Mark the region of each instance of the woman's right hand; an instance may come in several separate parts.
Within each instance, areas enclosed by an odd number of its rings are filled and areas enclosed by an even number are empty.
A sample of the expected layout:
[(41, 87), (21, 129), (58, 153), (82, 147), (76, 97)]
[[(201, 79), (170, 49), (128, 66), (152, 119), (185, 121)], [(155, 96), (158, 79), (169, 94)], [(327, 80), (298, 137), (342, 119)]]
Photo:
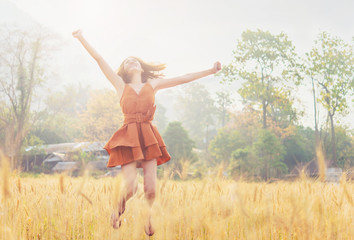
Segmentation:
[(73, 37), (78, 38), (82, 37), (82, 33), (81, 29), (79, 29), (73, 32), (72, 33)]

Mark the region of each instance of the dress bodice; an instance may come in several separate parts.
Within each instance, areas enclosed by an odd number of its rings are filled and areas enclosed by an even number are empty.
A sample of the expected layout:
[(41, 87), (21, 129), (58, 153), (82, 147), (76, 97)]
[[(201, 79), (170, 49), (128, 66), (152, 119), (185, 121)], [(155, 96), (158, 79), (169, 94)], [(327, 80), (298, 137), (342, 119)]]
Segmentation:
[(125, 88), (124, 88), (120, 102), (120, 104), (123, 114), (128, 114), (142, 112), (140, 113), (145, 113), (154, 106), (155, 102), (155, 97), (154, 90), (150, 83), (146, 82), (140, 90), (138, 94), (129, 84), (125, 84)]

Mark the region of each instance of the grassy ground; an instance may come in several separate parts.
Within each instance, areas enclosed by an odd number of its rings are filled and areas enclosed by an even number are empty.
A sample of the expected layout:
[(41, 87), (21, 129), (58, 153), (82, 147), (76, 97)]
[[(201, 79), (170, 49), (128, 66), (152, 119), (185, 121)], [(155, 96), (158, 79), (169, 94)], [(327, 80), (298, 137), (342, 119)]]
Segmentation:
[[(354, 184), (342, 179), (340, 184), (325, 183), (308, 179), (304, 177), (292, 182), (256, 183), (223, 179), (217, 177), (194, 181), (175, 181), (165, 178), (158, 180), (156, 198), (152, 212), (155, 235), (150, 239), (354, 239), (354, 217), (353, 196)], [(148, 239), (143, 230), (146, 217), (146, 203), (144, 199), (142, 175), (138, 177), (139, 186), (137, 194), (128, 202), (123, 218), (122, 226), (118, 231), (111, 228), (109, 221), (111, 212), (120, 194), (123, 183), (121, 177), (96, 179), (91, 177), (83, 177), (73, 178), (62, 175), (26, 177), (10, 172), (3, 165), (1, 174), (0, 239)]]

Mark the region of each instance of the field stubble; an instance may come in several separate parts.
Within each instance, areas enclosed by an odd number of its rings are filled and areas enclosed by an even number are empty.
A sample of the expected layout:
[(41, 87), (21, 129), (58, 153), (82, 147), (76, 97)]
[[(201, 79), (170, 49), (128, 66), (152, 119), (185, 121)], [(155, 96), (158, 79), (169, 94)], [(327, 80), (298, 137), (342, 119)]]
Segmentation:
[[(353, 182), (347, 182), (343, 175), (339, 184), (326, 183), (309, 179), (303, 176), (292, 182), (279, 181), (271, 183), (259, 182), (233, 181), (216, 176), (199, 180), (175, 181), (165, 177), (158, 180), (156, 196), (152, 211), (155, 234), (151, 239), (353, 239), (354, 233)], [(43, 176), (36, 178), (27, 177), (21, 178), (18, 173), (9, 171), (8, 162), (3, 159), (1, 167), (0, 239), (148, 239), (144, 232), (147, 204), (144, 197), (142, 176), (138, 176), (138, 192), (127, 203), (126, 210), (122, 217), (122, 227), (116, 231), (110, 226), (109, 217), (121, 194), (124, 182), (121, 177), (96, 179), (88, 176), (88, 171), (84, 177), (73, 178), (63, 175)]]

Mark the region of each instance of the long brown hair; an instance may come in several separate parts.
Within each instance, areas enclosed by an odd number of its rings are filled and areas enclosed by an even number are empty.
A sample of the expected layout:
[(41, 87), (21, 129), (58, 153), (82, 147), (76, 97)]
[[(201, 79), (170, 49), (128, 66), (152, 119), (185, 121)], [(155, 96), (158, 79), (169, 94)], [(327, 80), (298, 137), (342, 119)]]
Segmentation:
[[(131, 56), (127, 58), (133, 58), (137, 60), (140, 64), (144, 72), (142, 72), (142, 82), (144, 83), (149, 79), (158, 78), (156, 77), (164, 76), (164, 74), (160, 73), (155, 73), (162, 70), (166, 68), (166, 64), (154, 64), (148, 63), (139, 58), (134, 56)], [(125, 59), (121, 64), (117, 71), (117, 74), (122, 78), (125, 83), (129, 83), (131, 82), (128, 76), (125, 71), (124, 66)]]

